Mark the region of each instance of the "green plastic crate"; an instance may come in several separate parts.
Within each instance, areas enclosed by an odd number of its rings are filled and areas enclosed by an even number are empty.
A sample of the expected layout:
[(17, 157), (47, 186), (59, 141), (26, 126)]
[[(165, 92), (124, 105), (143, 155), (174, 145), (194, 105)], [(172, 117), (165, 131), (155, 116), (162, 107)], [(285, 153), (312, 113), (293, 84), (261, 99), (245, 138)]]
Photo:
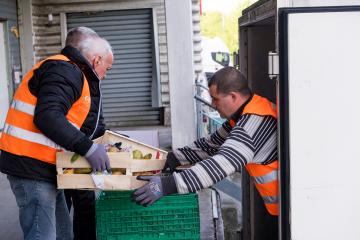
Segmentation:
[(101, 193), (97, 201), (96, 208), (97, 240), (137, 240), (141, 239), (152, 240), (164, 239), (187, 240), (200, 239), (200, 224), (198, 202), (198, 197), (195, 193), (184, 195), (177, 195), (165, 196), (151, 206), (145, 207), (140, 206), (131, 201), (131, 195), (133, 191), (123, 191), (119, 192), (107, 191)]

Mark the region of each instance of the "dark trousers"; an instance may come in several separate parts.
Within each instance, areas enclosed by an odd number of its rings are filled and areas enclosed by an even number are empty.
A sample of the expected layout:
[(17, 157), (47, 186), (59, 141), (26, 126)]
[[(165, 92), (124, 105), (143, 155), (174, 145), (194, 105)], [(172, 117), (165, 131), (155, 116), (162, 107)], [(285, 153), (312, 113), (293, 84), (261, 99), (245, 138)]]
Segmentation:
[(73, 222), (74, 240), (96, 240), (96, 234), (95, 211), (95, 195), (94, 191), (80, 190), (69, 190), (65, 190), (65, 194), (67, 205), (70, 212), (71, 206), (73, 206), (74, 211)]
[(262, 239), (272, 239), (276, 240), (279, 239), (278, 222), (278, 216), (275, 216), (268, 214), (267, 219), (267, 223), (269, 224), (267, 236), (266, 236)]

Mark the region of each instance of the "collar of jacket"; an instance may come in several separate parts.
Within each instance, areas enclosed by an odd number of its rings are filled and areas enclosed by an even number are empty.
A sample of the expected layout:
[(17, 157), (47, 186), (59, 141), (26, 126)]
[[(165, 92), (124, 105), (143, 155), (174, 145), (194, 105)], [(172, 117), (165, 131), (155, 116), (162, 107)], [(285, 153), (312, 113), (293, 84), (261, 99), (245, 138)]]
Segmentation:
[(100, 80), (94, 71), (92, 67), (88, 61), (85, 58), (77, 49), (70, 46), (66, 46), (66, 47), (62, 49), (61, 54), (65, 55), (67, 57), (78, 66), (85, 75), (88, 80), (89, 81), (93, 82), (93, 81), (97, 82), (101, 81)]
[(253, 98), (253, 94), (251, 93), (250, 97), (241, 105), (235, 113), (231, 116), (229, 121), (233, 120), (235, 124), (239, 119), (242, 114), (245, 107), (252, 99)]

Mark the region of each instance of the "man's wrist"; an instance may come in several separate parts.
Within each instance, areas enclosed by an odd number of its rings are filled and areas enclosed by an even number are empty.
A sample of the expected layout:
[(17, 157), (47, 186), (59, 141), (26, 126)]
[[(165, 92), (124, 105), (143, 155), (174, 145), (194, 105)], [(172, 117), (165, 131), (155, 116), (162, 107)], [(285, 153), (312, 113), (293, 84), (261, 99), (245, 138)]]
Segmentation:
[(181, 165), (180, 161), (178, 160), (173, 152), (169, 152), (167, 158), (167, 163), (170, 168), (170, 169), (174, 169), (179, 166)]
[(174, 175), (169, 175), (171, 176), (161, 177), (161, 181), (163, 190), (163, 195), (169, 195), (174, 193), (178, 193), (175, 180), (173, 176)]
[(92, 145), (88, 151), (86, 152), (85, 157), (88, 157), (94, 153), (97, 147), (96, 144), (92, 144)]
[(83, 156), (85, 156), (90, 149), (92, 147), (93, 143), (90, 139), (85, 136), (79, 141), (79, 142), (75, 144), (74, 148), (74, 152), (78, 153)]

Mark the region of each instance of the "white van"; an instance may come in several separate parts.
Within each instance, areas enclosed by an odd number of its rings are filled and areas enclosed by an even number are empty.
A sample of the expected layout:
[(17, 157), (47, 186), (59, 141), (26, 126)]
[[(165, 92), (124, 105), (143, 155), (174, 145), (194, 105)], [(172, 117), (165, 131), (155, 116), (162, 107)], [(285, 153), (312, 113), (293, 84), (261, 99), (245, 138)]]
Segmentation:
[(202, 51), (202, 55), (201, 53), (202, 58), (203, 70), (206, 75), (207, 79), (208, 78), (215, 72), (223, 67), (232, 65), (229, 49), (226, 45), (219, 37), (211, 38), (206, 37), (202, 37), (201, 41)]

